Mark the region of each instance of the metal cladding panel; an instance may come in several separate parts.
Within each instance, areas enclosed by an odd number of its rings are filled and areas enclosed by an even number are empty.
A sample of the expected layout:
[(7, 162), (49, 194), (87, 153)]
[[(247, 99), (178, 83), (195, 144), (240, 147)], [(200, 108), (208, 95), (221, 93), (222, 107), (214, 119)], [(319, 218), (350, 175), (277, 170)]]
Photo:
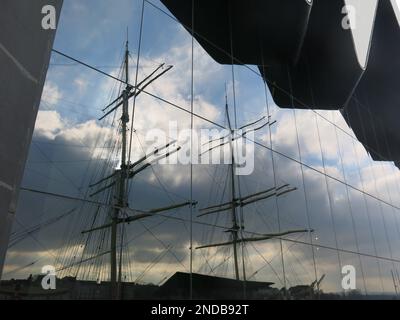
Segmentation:
[[(311, 2), (304, 0), (255, 0), (247, 1), (211, 0), (195, 1), (194, 16), (195, 37), (207, 52), (218, 62), (224, 64), (249, 64), (258, 65), (261, 73), (267, 82), (278, 106), (285, 108), (339, 109), (348, 102), (365, 69), (359, 64), (352, 28), (344, 29), (342, 23), (344, 18), (343, 9), (346, 4), (346, 0), (315, 0)], [(161, 0), (167, 7), (190, 32), (192, 25), (192, 1), (174, 0)], [(234, 61), (229, 55), (233, 51)]]
[(364, 145), (374, 160), (386, 160), (400, 162), (400, 133), (399, 129), (400, 107), (400, 92), (399, 88), (400, 78), (400, 30), (399, 23), (390, 1), (379, 1), (378, 10), (370, 52), (368, 66), (356, 90), (353, 98), (347, 106), (342, 111), (343, 116), (358, 138)]
[(276, 65), (268, 68), (260, 69), (269, 86), (277, 105), (284, 108), (288, 107), (320, 109), (338, 109), (344, 106), (351, 96), (364, 70), (359, 63), (351, 29), (343, 29), (342, 24), (344, 16), (342, 10), (345, 5), (345, 0), (315, 0), (312, 8), (306, 36), (299, 59), (296, 64)]
[(53, 5), (59, 15), (62, 5), (62, 0), (2, 0), (0, 4), (0, 112), (0, 245), (0, 274), (2, 269), (8, 242), (8, 238), (16, 208), (18, 192), (22, 177), (38, 109), (49, 62), (51, 50), (55, 34), (54, 30), (44, 30), (41, 23), (43, 18), (42, 9), (44, 5)]
[[(311, 8), (310, 3), (305, 0), (250, 0), (246, 1), (236, 0), (194, 0), (194, 24), (195, 38), (214, 60), (222, 64), (232, 64), (231, 51), (235, 57), (234, 64), (252, 64), (256, 65), (282, 63), (294, 61), (301, 47), (306, 29)], [(191, 33), (192, 27), (192, 1), (182, 0), (160, 0)]]

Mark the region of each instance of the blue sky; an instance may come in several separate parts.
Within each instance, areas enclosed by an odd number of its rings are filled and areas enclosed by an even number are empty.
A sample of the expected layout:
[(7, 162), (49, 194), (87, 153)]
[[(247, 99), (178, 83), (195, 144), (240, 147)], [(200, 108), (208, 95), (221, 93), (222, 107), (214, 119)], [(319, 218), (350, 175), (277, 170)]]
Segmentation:
[[(136, 62), (141, 12), (141, 1), (120, 0), (110, 5), (110, 1), (70, 1), (65, 1), (54, 47), (59, 50), (96, 66), (107, 66), (104, 70), (109, 73), (114, 70), (108, 66), (118, 66), (121, 62), (121, 52), (126, 38), (127, 28), (129, 28), (129, 40), (132, 53), (132, 64)], [(189, 54), (190, 36), (183, 27), (146, 3), (145, 9), (141, 58), (148, 60), (142, 63), (143, 68), (140, 72), (148, 73), (160, 63), (175, 64), (174, 57), (170, 57), (169, 53), (173, 48), (177, 57), (182, 54)], [(93, 105), (93, 100), (101, 102), (97, 99), (93, 99), (94, 94), (103, 97), (104, 93), (95, 89), (103, 78), (90, 71), (80, 68), (64, 67), (52, 65), (47, 81), (62, 82), (63, 96), (77, 98), (76, 87), (71, 79), (80, 77), (89, 82), (87, 89), (79, 98), (79, 104)], [(205, 85), (204, 81), (198, 81), (195, 76), (195, 95), (205, 95), (210, 103), (224, 105), (224, 85), (232, 83), (231, 68), (227, 66), (223, 68), (212, 61), (200, 47), (196, 44), (195, 53), (195, 60), (202, 58), (207, 67), (218, 69), (220, 73), (213, 73), (218, 77), (213, 79), (213, 85)], [(236, 68), (238, 82), (247, 83), (246, 90), (238, 90), (237, 104), (249, 105), (250, 113), (256, 115), (261, 114), (263, 108), (260, 99), (263, 86), (258, 76), (243, 68)], [(186, 96), (190, 95), (190, 79), (182, 79), (186, 85), (182, 87), (182, 94)], [(52, 63), (71, 63), (65, 59), (53, 54)], [(195, 66), (195, 71), (200, 72), (201, 65)], [(185, 72), (189, 73), (189, 65), (185, 65)], [(163, 8), (162, 3), (153, 2)], [(183, 52), (177, 52), (181, 46)], [(133, 68), (130, 77), (134, 76)]]

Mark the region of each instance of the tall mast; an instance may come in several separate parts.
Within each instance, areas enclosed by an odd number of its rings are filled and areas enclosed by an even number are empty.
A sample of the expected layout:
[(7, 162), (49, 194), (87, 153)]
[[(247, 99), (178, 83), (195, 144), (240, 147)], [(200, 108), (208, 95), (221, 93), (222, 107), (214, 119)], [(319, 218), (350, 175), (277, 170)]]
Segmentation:
[(230, 141), (229, 146), (230, 144), (231, 160), (230, 168), (231, 174), (231, 189), (232, 195), (231, 193), (232, 205), (232, 229), (231, 231), (233, 239), (233, 244), (234, 264), (235, 276), (236, 280), (240, 280), (239, 268), (237, 251), (238, 233), (239, 228), (237, 223), (236, 206), (236, 202), (235, 179), (235, 174), (234, 170), (235, 162), (233, 143), (234, 132), (233, 132), (230, 120), (229, 112), (228, 107), (227, 94), (226, 92), (225, 97), (226, 102), (225, 106), (227, 118), (228, 123), (230, 132)]
[(120, 214), (122, 210), (128, 208), (127, 193), (128, 181), (148, 168), (161, 159), (167, 158), (181, 149), (181, 147), (176, 145), (176, 141), (172, 141), (165, 145), (160, 147), (132, 163), (129, 156), (127, 163), (127, 137), (129, 118), (129, 113), (128, 109), (129, 99), (138, 97), (145, 89), (145, 88), (168, 72), (174, 66), (162, 64), (155, 68), (153, 72), (140, 81), (136, 83), (134, 88), (129, 82), (129, 45), (127, 40), (124, 60), (125, 82), (126, 86), (121, 95), (111, 102), (102, 111), (106, 113), (98, 120), (101, 121), (122, 107), (121, 126), (121, 152), (120, 167), (111, 174), (90, 185), (93, 191), (89, 197), (93, 197), (110, 189), (113, 188), (113, 195), (114, 199), (111, 217), (111, 221), (101, 226), (95, 226), (87, 230), (82, 231), (82, 235), (106, 229), (110, 229), (110, 273), (111, 295), (112, 299), (121, 299), (119, 283), (121, 283), (122, 269), (122, 242), (121, 244), (119, 260), (119, 271), (118, 273), (117, 251), (118, 225), (129, 223), (150, 217), (155, 216), (160, 213), (170, 211), (188, 206), (194, 206), (197, 202), (186, 202), (169, 206), (147, 210), (143, 210), (137, 211), (131, 208), (128, 209), (136, 214), (129, 216)]
[(126, 87), (122, 94), (123, 104), (121, 120), (122, 149), (121, 154), (121, 163), (120, 168), (117, 173), (118, 178), (116, 191), (117, 191), (116, 197), (117, 201), (112, 219), (111, 232), (111, 280), (111, 293), (112, 299), (118, 299), (119, 295), (117, 276), (117, 248), (118, 224), (120, 209), (126, 206), (126, 199), (125, 191), (126, 181), (128, 177), (127, 172), (128, 169), (126, 161), (127, 139), (127, 124), (129, 121), (129, 113), (128, 109), (129, 95), (132, 88), (129, 84), (129, 54), (128, 41), (126, 42), (125, 61), (125, 77)]
[[(247, 124), (238, 129), (243, 131), (236, 134), (234, 129), (231, 124), (228, 107), (227, 94), (225, 93), (226, 102), (225, 107), (230, 134), (219, 138), (210, 140), (206, 143), (210, 146), (202, 155), (216, 149), (229, 144), (230, 148), (231, 156), (230, 172), (231, 176), (231, 198), (229, 202), (219, 204), (200, 209), (200, 217), (223, 212), (231, 212), (232, 226), (226, 230), (232, 234), (232, 239), (225, 242), (202, 245), (195, 249), (201, 249), (228, 246), (233, 246), (235, 279), (240, 280), (237, 244), (242, 244), (242, 259), (244, 253), (243, 246), (245, 243), (252, 242), (266, 241), (288, 235), (300, 233), (313, 232), (313, 230), (302, 229), (290, 230), (276, 233), (262, 234), (259, 236), (245, 237), (243, 233), (243, 225), (239, 226), (237, 219), (236, 208), (240, 207), (241, 209), (252, 204), (274, 197), (279, 197), (298, 189), (287, 184), (279, 186), (275, 186), (268, 189), (244, 196), (241, 195), (239, 189), (239, 196), (236, 195), (235, 172), (236, 163), (235, 158), (233, 142), (239, 139), (244, 139), (247, 133), (251, 131), (255, 132), (267, 126), (272, 126), (276, 121), (271, 122), (270, 117), (263, 117), (256, 121)], [(246, 289), (245, 285), (246, 279), (245, 265), (243, 260), (243, 278), (244, 294), (246, 294)]]

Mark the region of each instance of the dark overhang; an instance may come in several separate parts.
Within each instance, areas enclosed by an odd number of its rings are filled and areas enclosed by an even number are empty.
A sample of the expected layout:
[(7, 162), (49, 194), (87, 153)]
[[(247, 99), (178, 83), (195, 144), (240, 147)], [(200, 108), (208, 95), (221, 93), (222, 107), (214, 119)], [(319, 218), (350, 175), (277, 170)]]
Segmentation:
[(343, 22), (346, 17), (346, 6), (358, 3), (351, 0), (250, 0), (246, 1), (234, 0), (193, 0), (196, 7), (192, 8), (192, 1), (180, 0), (161, 0), (182, 24), (191, 32), (194, 18), (194, 36), (204, 49), (218, 62), (224, 64), (248, 64), (257, 65), (271, 92), (275, 102), (281, 108), (291, 108), (341, 110), (347, 122), (375, 160), (389, 160), (400, 164), (400, 134), (398, 128), (400, 97), (398, 86), (400, 82), (400, 35), (399, 24), (400, 14), (394, 0), (370, 0), (358, 4), (356, 12), (357, 19), (369, 17), (370, 26), (360, 26), (366, 46), (360, 50), (357, 44), (360, 29), (343, 27)]
[(400, 32), (399, 23), (390, 1), (379, 1), (378, 10), (370, 52), (368, 66), (349, 104), (343, 109), (342, 113), (348, 124), (353, 130), (360, 142), (362, 142), (374, 160), (386, 160), (400, 162), (400, 129), (399, 125), (400, 113)]

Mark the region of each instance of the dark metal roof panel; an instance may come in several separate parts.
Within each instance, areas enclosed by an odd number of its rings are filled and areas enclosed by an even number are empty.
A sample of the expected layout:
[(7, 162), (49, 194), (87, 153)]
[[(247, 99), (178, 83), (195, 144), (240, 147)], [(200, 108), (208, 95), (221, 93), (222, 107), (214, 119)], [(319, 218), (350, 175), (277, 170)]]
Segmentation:
[[(194, 29), (196, 39), (214, 60), (222, 64), (231, 64), (231, 42), (236, 64), (248, 64), (261, 65), (263, 60), (266, 64), (293, 61), (296, 57), (302, 43), (307, 26), (311, 5), (307, 0), (249, 0), (245, 1), (237, 0), (194, 0)], [(161, 0), (164, 4), (183, 25), (191, 32), (192, 26), (192, 1), (182, 0)]]
[(261, 71), (267, 81), (277, 105), (284, 108), (290, 107), (320, 109), (338, 109), (344, 106), (351, 96), (364, 71), (358, 60), (351, 29), (343, 29), (342, 24), (344, 16), (342, 10), (345, 4), (345, 0), (315, 0), (312, 8), (306, 36), (299, 60), (296, 64), (280, 64), (265, 68)]
[(342, 112), (348, 124), (375, 160), (387, 160), (400, 162), (400, 132), (399, 128), (400, 108), (400, 91), (399, 87), (400, 81), (400, 29), (398, 21), (390, 1), (379, 1), (378, 11), (376, 19), (368, 66), (356, 90), (353, 98)]

